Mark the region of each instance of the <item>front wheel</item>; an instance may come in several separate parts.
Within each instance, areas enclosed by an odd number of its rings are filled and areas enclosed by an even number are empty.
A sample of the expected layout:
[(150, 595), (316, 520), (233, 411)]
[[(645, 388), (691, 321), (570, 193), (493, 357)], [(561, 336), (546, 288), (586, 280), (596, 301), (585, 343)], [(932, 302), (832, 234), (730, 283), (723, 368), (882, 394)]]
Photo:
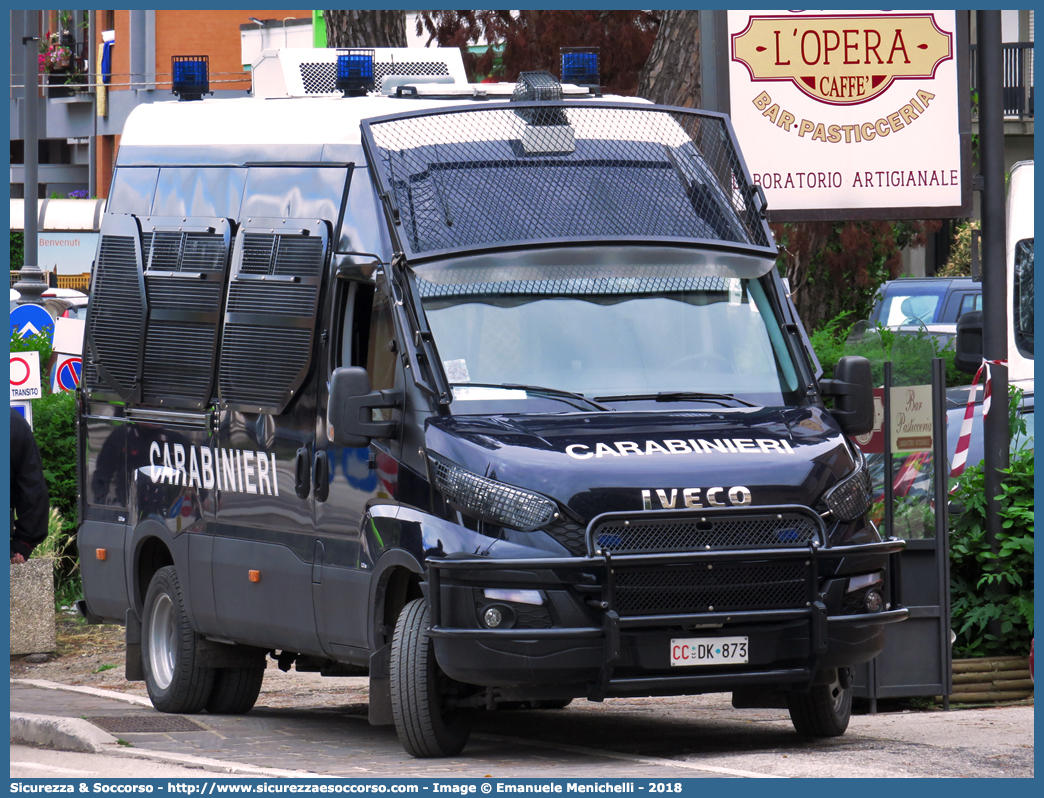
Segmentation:
[(471, 722), (470, 715), (465, 711), (446, 708), (446, 698), (452, 683), (438, 666), (429, 632), (430, 624), (427, 602), (423, 599), (415, 599), (406, 605), (397, 619), (391, 647), (390, 681), (393, 717), (397, 735), (408, 754), (420, 758), (455, 756), (463, 750), (469, 738)]
[(843, 735), (849, 723), (852, 707), (852, 691), (850, 679), (845, 679), (843, 684), (839, 670), (829, 685), (814, 685), (809, 692), (802, 693), (794, 692), (788, 694), (788, 707), (792, 722), (799, 735), (810, 737), (830, 737)]
[(142, 656), (147, 690), (154, 707), (162, 712), (190, 714), (198, 712), (204, 708), (212, 692), (214, 676), (213, 670), (200, 666), (197, 652), (196, 635), (188, 621), (177, 571), (172, 565), (158, 570), (152, 578), (145, 598), (142, 631)]
[(257, 667), (225, 668), (216, 669), (212, 691), (206, 704), (207, 711), (213, 714), (222, 714), (237, 715), (246, 713), (253, 708), (260, 693), (266, 668), (263, 662)]

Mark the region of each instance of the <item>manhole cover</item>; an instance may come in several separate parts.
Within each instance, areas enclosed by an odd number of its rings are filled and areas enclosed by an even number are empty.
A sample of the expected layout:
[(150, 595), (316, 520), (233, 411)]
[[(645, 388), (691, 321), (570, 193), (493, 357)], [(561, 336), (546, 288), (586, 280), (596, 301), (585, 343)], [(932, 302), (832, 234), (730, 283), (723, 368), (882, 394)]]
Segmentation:
[(182, 716), (174, 715), (134, 715), (130, 716), (104, 716), (87, 718), (90, 722), (110, 733), (155, 733), (178, 732), (195, 732), (208, 730), (206, 726)]

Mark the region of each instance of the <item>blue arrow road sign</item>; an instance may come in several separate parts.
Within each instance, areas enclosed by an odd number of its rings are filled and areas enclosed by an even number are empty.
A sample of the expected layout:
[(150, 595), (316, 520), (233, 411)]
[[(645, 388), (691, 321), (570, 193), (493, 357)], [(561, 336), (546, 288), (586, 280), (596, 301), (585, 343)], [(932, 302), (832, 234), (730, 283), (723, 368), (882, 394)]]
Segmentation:
[(34, 335), (46, 329), (49, 341), (53, 336), (54, 320), (44, 308), (38, 305), (26, 304), (17, 307), (10, 312), (11, 326), (13, 330), (17, 331), (18, 335), (23, 338)]

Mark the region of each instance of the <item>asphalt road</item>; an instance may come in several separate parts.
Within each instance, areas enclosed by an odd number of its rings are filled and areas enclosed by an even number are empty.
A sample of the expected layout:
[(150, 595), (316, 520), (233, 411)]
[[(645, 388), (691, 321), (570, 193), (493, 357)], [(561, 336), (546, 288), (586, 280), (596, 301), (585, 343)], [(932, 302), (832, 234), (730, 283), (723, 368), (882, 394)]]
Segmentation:
[[(839, 738), (810, 741), (797, 737), (784, 710), (732, 710), (727, 694), (694, 697), (608, 700), (602, 705), (579, 702), (563, 710), (481, 712), (477, 716), (471, 741), (461, 756), (442, 760), (415, 760), (404, 754), (392, 728), (368, 726), (365, 705), (356, 702), (325, 707), (258, 707), (242, 718), (196, 715), (186, 731), (118, 732), (126, 746), (113, 746), (107, 755), (165, 757), (167, 762), (224, 770), (227, 775), (257, 775), (260, 768), (339, 777), (649, 778), (668, 779), (702, 777), (1033, 777), (1033, 705), (854, 716), (847, 733)], [(12, 683), (11, 710), (76, 718), (119, 718), (139, 722), (176, 717), (161, 715), (140, 702)]]

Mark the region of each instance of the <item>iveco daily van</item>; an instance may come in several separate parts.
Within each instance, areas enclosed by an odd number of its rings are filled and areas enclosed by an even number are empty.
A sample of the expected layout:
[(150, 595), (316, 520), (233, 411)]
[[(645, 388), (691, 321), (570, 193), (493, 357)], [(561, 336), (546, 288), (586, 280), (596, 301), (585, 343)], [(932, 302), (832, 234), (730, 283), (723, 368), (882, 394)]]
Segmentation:
[[(166, 712), (246, 713), (258, 697), (268, 656), (285, 669), (368, 676), (370, 722), (393, 725), (412, 756), (451, 756), (465, 747), (472, 713), (507, 705), (561, 708), (572, 699), (732, 692), (737, 706), (788, 706), (798, 733), (843, 734), (851, 711), (850, 668), (882, 650), (885, 625), (907, 617), (889, 570), (904, 542), (882, 538), (867, 517), (871, 486), (862, 457), (845, 435), (868, 431), (873, 415), (868, 363), (846, 357), (825, 381), (778, 273), (762, 192), (753, 185), (725, 115), (600, 96), (596, 77), (561, 84), (548, 73), (524, 73), (516, 84), (466, 85), (459, 52), (442, 50), (267, 51), (253, 70), (253, 97), (140, 105), (126, 122), (101, 233), (87, 327), (79, 422), (82, 522), (78, 537), (88, 619), (126, 625), (128, 679), (144, 679), (155, 707)], [(182, 98), (203, 96), (199, 58), (173, 65)]]

